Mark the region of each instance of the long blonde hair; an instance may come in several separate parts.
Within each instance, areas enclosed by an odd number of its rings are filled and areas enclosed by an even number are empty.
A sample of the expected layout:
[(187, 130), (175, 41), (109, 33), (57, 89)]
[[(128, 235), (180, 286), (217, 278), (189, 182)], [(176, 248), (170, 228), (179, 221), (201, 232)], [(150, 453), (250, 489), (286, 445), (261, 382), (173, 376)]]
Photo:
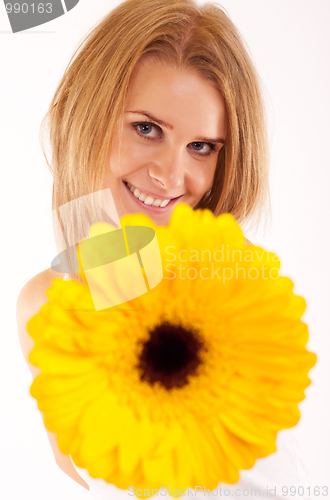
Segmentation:
[[(192, 0), (126, 0), (104, 17), (79, 46), (68, 65), (41, 126), (42, 145), (45, 137), (50, 142), (51, 158), (46, 159), (54, 178), (53, 189), (53, 210), (70, 201), (101, 189), (109, 154), (117, 128), (122, 125), (126, 98), (130, 82), (135, 66), (142, 57), (152, 56), (181, 68), (193, 69), (218, 89), (225, 101), (228, 119), (228, 130), (225, 144), (219, 153), (212, 188), (202, 198), (195, 208), (208, 208), (216, 214), (230, 212), (240, 224), (257, 222), (265, 203), (269, 202), (268, 177), (268, 154), (264, 107), (259, 78), (240, 34), (221, 6), (209, 3), (199, 6)], [(74, 244), (77, 240), (77, 230), (73, 229), (70, 238)]]

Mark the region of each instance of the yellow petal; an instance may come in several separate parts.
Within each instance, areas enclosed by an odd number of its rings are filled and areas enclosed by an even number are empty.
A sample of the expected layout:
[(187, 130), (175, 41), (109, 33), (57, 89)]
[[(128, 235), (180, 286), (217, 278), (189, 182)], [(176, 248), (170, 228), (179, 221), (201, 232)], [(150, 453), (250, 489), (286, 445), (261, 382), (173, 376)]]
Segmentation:
[(139, 431), (139, 425), (137, 420), (132, 412), (126, 412), (125, 432), (123, 432), (121, 441), (118, 450), (118, 465), (121, 472), (125, 475), (129, 475), (133, 473), (141, 457), (143, 445)]
[(79, 461), (89, 463), (110, 452), (118, 445), (121, 439), (121, 435), (125, 430), (125, 419), (123, 418), (122, 411), (118, 409), (117, 412), (110, 412), (108, 407), (104, 412), (104, 421), (96, 427), (92, 429), (85, 435), (81, 437), (81, 445), (79, 451)]
[(233, 433), (246, 441), (255, 444), (260, 444), (262, 445), (273, 439), (274, 433), (268, 429), (268, 423), (266, 419), (256, 418), (253, 415), (240, 413), (236, 408), (231, 407), (219, 415), (220, 418), (225, 427)]
[(147, 481), (154, 483), (174, 484), (175, 482), (175, 475), (173, 459), (171, 453), (167, 453), (159, 457), (151, 459), (143, 458), (142, 465), (143, 471), (145, 475)]

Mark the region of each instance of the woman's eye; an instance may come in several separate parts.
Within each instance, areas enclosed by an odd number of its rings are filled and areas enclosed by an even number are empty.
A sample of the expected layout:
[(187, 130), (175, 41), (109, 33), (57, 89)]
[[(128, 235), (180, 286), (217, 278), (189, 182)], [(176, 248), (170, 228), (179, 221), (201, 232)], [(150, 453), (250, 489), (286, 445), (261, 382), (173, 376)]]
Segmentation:
[(147, 122), (139, 122), (141, 123), (136, 123), (132, 124), (134, 128), (137, 132), (138, 134), (143, 136), (148, 139), (153, 139), (157, 137), (157, 134), (156, 134), (158, 127), (151, 123)]
[[(137, 134), (145, 139), (154, 140), (160, 138), (162, 130), (156, 125), (152, 123), (148, 122), (137, 122), (132, 124), (133, 128), (136, 130)], [(209, 156), (211, 153), (216, 152), (216, 147), (214, 144), (210, 143), (196, 141), (189, 144), (188, 147), (192, 149), (194, 153), (200, 156)]]
[(192, 143), (191, 143), (193, 150), (197, 152), (199, 155), (203, 156), (207, 156), (211, 154), (211, 153), (215, 151), (215, 145), (210, 143), (200, 142), (194, 142)]

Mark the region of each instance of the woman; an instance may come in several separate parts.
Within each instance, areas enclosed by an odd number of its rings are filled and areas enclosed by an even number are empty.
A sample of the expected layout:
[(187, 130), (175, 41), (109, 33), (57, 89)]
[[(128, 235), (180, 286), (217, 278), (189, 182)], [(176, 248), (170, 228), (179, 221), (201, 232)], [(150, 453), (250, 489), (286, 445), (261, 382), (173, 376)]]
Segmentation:
[[(49, 136), (52, 155), (49, 165), (54, 176), (53, 193), (53, 210), (58, 223), (57, 240), (65, 232), (65, 245), (73, 245), (87, 235), (92, 221), (106, 218), (91, 194), (110, 188), (116, 210), (119, 217), (127, 213), (145, 213), (158, 225), (167, 225), (176, 202), (184, 202), (194, 208), (208, 208), (216, 214), (230, 212), (239, 223), (256, 222), (268, 198), (268, 160), (263, 105), (258, 77), (239, 33), (222, 9), (212, 4), (198, 6), (191, 0), (127, 0), (107, 15), (89, 35), (73, 57), (59, 85), (46, 116), (45, 131)], [(231, 497), (243, 495), (249, 497), (268, 498), (277, 486), (280, 497), (281, 486), (300, 486), (302, 478), (296, 453), (293, 430), (280, 433), (277, 453), (258, 461), (252, 469), (241, 472), (241, 480), (229, 489)], [(19, 336), (26, 360), (33, 344), (26, 331), (26, 323), (46, 301), (45, 290), (51, 286), (51, 279), (62, 276), (49, 269), (39, 274), (25, 285), (18, 300), (17, 312)], [(69, 458), (60, 452), (54, 434), (47, 431), (57, 464), (66, 473), (101, 499), (128, 493), (100, 480), (91, 479), (86, 472), (74, 467)], [(39, 370), (28, 363), (33, 376)], [(80, 279), (76, 274), (64, 278)], [(65, 205), (69, 210), (59, 210)]]

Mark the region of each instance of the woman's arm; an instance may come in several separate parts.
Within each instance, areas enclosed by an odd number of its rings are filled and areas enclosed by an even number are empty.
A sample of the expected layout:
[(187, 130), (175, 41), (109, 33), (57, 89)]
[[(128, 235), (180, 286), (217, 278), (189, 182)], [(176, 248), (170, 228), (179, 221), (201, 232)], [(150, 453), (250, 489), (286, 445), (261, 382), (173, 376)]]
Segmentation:
[[(26, 327), (28, 320), (38, 312), (43, 304), (48, 300), (45, 292), (51, 285), (51, 280), (55, 278), (63, 278), (64, 274), (57, 273), (51, 269), (47, 269), (30, 280), (22, 289), (18, 298), (16, 311), (19, 340), (24, 357), (31, 372), (34, 377), (40, 373), (40, 369), (34, 366), (28, 361), (28, 357), (33, 347), (34, 342), (28, 333)], [(89, 491), (89, 485), (82, 479), (73, 466), (68, 455), (63, 455), (58, 446), (55, 433), (50, 432), (45, 428), (55, 459), (56, 463), (60, 468), (64, 472), (70, 477)]]

